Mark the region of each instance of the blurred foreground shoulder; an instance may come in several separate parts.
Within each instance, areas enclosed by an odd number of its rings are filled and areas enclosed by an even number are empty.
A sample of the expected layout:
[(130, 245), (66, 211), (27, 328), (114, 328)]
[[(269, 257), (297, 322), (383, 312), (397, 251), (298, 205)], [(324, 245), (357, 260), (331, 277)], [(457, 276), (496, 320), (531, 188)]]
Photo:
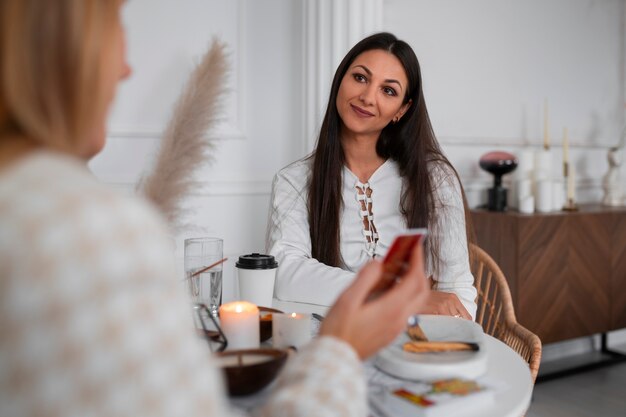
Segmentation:
[[(94, 262), (88, 267), (93, 271), (109, 272), (111, 276), (122, 276), (121, 272), (138, 267), (137, 263), (147, 264), (153, 261), (157, 265), (164, 265), (163, 255), (172, 252), (172, 248), (166, 237), (167, 230), (161, 217), (149, 204), (99, 182), (82, 162), (70, 157), (50, 152), (39, 152), (25, 158), (7, 169), (0, 178), (0, 246), (5, 256), (11, 256), (10, 263), (16, 266), (31, 263), (34, 257), (53, 270), (72, 259), (83, 259), (86, 267), (88, 262)], [(121, 256), (131, 252), (133, 256)]]

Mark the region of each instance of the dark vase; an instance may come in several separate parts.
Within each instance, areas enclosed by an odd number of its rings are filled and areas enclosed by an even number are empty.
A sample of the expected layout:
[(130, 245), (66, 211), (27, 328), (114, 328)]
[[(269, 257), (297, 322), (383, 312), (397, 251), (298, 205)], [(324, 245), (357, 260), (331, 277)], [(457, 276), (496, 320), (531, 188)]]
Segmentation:
[(494, 175), (494, 186), (488, 190), (488, 203), (487, 208), (491, 211), (505, 211), (507, 207), (507, 189), (502, 186), (502, 176), (513, 171), (518, 166), (518, 160), (514, 155), (507, 152), (499, 151), (494, 151), (483, 155), (480, 159), (479, 164), (481, 168)]

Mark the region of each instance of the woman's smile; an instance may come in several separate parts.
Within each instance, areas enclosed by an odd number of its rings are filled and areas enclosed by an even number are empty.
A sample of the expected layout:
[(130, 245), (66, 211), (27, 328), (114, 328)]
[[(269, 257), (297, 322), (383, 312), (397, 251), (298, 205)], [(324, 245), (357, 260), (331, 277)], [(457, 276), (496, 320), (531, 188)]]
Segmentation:
[(365, 110), (360, 107), (353, 104), (350, 104), (350, 105), (356, 114), (360, 117), (367, 118), (375, 116), (374, 114), (370, 112)]

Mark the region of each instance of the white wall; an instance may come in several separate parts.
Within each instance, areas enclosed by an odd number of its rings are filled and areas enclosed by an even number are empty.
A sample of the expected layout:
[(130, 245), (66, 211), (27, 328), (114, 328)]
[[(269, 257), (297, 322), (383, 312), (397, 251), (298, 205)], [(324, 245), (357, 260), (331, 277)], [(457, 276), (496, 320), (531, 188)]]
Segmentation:
[[(574, 161), (578, 172), (578, 191), (582, 201), (598, 201), (601, 197), (601, 178), (607, 169), (606, 148), (615, 144), (624, 121), (626, 33), (624, 27), (626, 0), (383, 0), (383, 29), (394, 32), (413, 46), (421, 62), (426, 99), (437, 135), (445, 150), (459, 170), (473, 204), (478, 204), (491, 178), (478, 170), (477, 159), (485, 152), (500, 148), (514, 153), (527, 146), (538, 146), (542, 135), (544, 98), (549, 100), (553, 143), (560, 146), (562, 126), (569, 126)], [(229, 44), (233, 69), (229, 81), (230, 95), (225, 107), (225, 122), (219, 129), (220, 144), (215, 156), (215, 163), (204, 168), (198, 177), (205, 184), (185, 204), (195, 210), (190, 219), (199, 229), (177, 236), (179, 260), (182, 256), (182, 238), (194, 235), (213, 235), (225, 238), (225, 254), (231, 258), (225, 268), (225, 298), (233, 297), (234, 259), (242, 253), (264, 250), (264, 232), (272, 175), (281, 167), (304, 155), (312, 143), (304, 132), (305, 74), (303, 67), (306, 44), (303, 29), (310, 0), (134, 0), (126, 5), (125, 14), (129, 40), (129, 58), (135, 75), (121, 87), (110, 121), (109, 141), (105, 151), (90, 164), (100, 179), (130, 192), (136, 180), (152, 159), (162, 130), (189, 71), (216, 34)], [(326, 3), (319, 9), (330, 10), (330, 0), (314, 0)], [(334, 0), (352, 5), (359, 4), (356, 0)]]
[(101, 179), (130, 192), (141, 174), (150, 164), (156, 151), (161, 133), (170, 116), (171, 109), (190, 71), (208, 47), (214, 35), (228, 43), (232, 71), (229, 76), (229, 95), (224, 107), (225, 121), (218, 130), (219, 144), (212, 164), (208, 164), (197, 177), (204, 183), (184, 205), (191, 210), (190, 221), (198, 227), (176, 237), (178, 262), (182, 261), (182, 242), (185, 237), (210, 235), (224, 238), (224, 253), (230, 258), (224, 270), (224, 299), (233, 298), (234, 262), (240, 254), (264, 250), (264, 235), (272, 176), (278, 169), (303, 154), (303, 143), (297, 138), (300, 133), (300, 60), (299, 4), (289, 0), (242, 1), (198, 0), (135, 0), (126, 4), (125, 19), (127, 28), (129, 61), (134, 71), (132, 77), (120, 87), (109, 125), (109, 137), (105, 151), (91, 162), (92, 169)]
[(607, 170), (606, 149), (616, 144), (624, 122), (624, 16), (625, 2), (620, 0), (474, 0), (470, 2), (459, 0), (387, 0), (385, 4), (385, 29), (394, 32), (413, 46), (421, 63), (425, 95), (435, 131), (446, 152), (459, 170), (471, 198), (477, 203), (474, 191), (484, 189), (492, 179), (478, 168), (477, 160), (486, 151), (501, 149), (515, 153), (524, 147), (539, 147), (543, 139), (543, 101), (548, 100), (551, 141), (555, 146), (555, 165), (558, 170), (561, 159), (562, 127), (568, 127), (573, 160), (577, 173), (578, 193), (581, 201), (598, 201), (601, 197), (601, 178)]

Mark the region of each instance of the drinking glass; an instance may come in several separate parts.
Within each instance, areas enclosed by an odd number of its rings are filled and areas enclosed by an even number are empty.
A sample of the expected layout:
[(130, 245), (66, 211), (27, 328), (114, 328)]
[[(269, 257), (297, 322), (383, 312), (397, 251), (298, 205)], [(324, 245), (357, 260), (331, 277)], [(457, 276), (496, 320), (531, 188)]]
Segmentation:
[(187, 283), (193, 303), (205, 304), (213, 317), (218, 317), (218, 310), (222, 300), (222, 275), (223, 267), (222, 263), (198, 274), (197, 272), (223, 259), (223, 241), (221, 238), (209, 237), (186, 239), (184, 243), (184, 266)]

